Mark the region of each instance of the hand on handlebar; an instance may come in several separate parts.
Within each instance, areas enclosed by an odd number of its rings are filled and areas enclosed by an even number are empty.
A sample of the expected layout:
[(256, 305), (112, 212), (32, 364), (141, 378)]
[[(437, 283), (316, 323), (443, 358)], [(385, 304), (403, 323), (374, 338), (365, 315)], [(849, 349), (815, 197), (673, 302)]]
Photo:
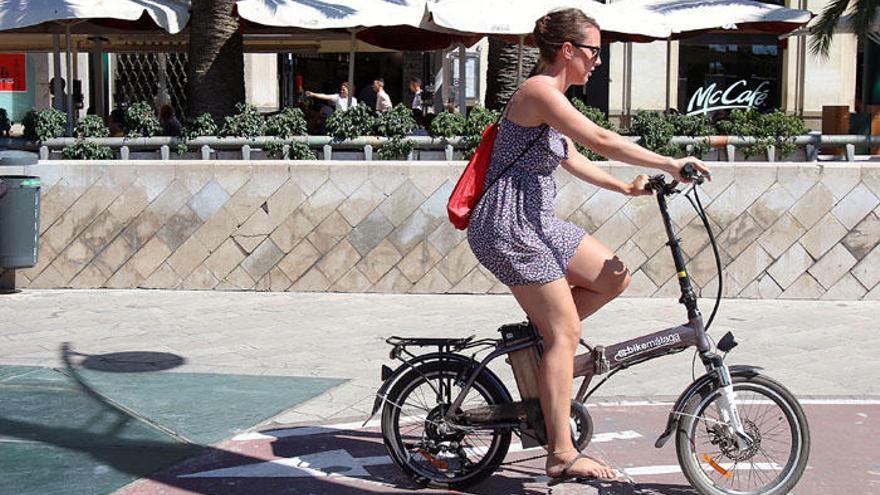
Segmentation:
[(700, 175), (711, 181), (711, 173), (708, 167), (699, 159), (692, 157), (685, 157), (674, 160), (673, 164), (675, 168), (670, 172), (674, 179), (682, 183), (689, 183)]
[(631, 196), (649, 195), (653, 193), (648, 186), (649, 176), (645, 174), (640, 174), (629, 184), (625, 192), (626, 195)]

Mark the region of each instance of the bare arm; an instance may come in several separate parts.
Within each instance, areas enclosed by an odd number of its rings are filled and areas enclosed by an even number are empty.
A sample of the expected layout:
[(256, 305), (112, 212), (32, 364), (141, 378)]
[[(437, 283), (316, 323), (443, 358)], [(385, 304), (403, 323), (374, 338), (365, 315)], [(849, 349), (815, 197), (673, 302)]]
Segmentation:
[(333, 100), (333, 99), (335, 95), (333, 95), (318, 93), (307, 91), (305, 91), (305, 96), (308, 97), (313, 97), (324, 100)]
[(677, 160), (657, 154), (630, 141), (624, 137), (612, 131), (604, 129), (595, 124), (573, 107), (563, 93), (544, 83), (536, 82), (529, 86), (524, 97), (528, 99), (528, 103), (544, 109), (542, 113), (544, 122), (572, 139), (598, 153), (611, 159), (631, 164), (658, 169), (671, 174), (677, 179), (682, 180), (679, 170), (685, 163), (692, 163), (699, 171), (708, 175), (709, 171), (701, 161), (690, 157)]
[(631, 183), (626, 183), (608, 173), (597, 166), (590, 160), (576, 149), (574, 143), (568, 138), (566, 138), (568, 149), (568, 158), (561, 162), (561, 166), (575, 177), (602, 188), (622, 193), (628, 195), (636, 195), (645, 194), (644, 184), (647, 180), (647, 176), (640, 175)]

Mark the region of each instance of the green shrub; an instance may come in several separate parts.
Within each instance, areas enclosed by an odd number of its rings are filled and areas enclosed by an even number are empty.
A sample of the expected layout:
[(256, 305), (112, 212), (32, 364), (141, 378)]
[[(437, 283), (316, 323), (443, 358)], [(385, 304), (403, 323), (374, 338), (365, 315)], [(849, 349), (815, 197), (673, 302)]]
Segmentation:
[(447, 112), (443, 112), (436, 115), (431, 122), (429, 131), (432, 136), (439, 137), (450, 138), (463, 135), (466, 122), (464, 116), (458, 113)]
[(158, 118), (150, 104), (142, 101), (133, 104), (126, 110), (125, 119), (125, 136), (133, 138), (142, 137), (151, 137), (161, 132), (161, 127)]
[[(303, 160), (312, 160), (316, 159), (316, 155), (309, 147), (306, 143), (298, 141), (290, 141), (275, 140), (265, 143), (264, 151), (269, 158), (276, 159)], [(284, 145), (289, 146), (287, 155), (284, 154)]]
[(22, 123), (24, 127), (24, 137), (32, 141), (43, 141), (49, 139), (63, 136), (65, 132), (68, 119), (65, 113), (53, 108), (45, 108), (39, 111), (33, 110), (28, 111), (24, 117)]
[(359, 136), (366, 136), (373, 135), (376, 118), (373, 112), (365, 105), (360, 104), (343, 111), (338, 110), (332, 113), (325, 123), (325, 127), (329, 135), (333, 136), (336, 140), (352, 139)]
[(501, 118), (501, 112), (484, 108), (476, 105), (470, 112), (465, 123), (463, 131), (464, 150), (463, 153), (465, 159), (470, 159), (473, 155), (480, 142), (483, 133), (486, 127), (493, 123), (497, 123)]
[(415, 146), (415, 142), (410, 139), (406, 139), (401, 136), (394, 136), (379, 148), (378, 153), (378, 158), (381, 160), (405, 160), (409, 155)]
[(81, 138), (101, 138), (109, 136), (109, 131), (102, 118), (96, 115), (87, 115), (78, 121), (75, 127), (75, 135)]
[(210, 113), (205, 112), (196, 118), (187, 120), (184, 134), (187, 140), (194, 139), (201, 136), (216, 136), (219, 132), (219, 128), (217, 124)]
[(219, 133), (223, 136), (238, 137), (243, 137), (247, 138), (265, 135), (266, 121), (255, 106), (244, 103), (236, 103), (236, 114), (225, 117), (223, 126)]
[(303, 111), (298, 108), (287, 107), (277, 114), (270, 116), (266, 121), (266, 134), (272, 136), (276, 136), (284, 138), (288, 138), (307, 134), (307, 123)]
[(788, 115), (778, 110), (766, 114), (762, 114), (752, 109), (744, 110), (735, 109), (730, 114), (728, 118), (717, 123), (717, 127), (722, 134), (740, 136), (753, 136), (757, 138), (756, 142), (739, 148), (747, 158), (764, 153), (769, 145), (775, 146), (780, 158), (785, 158), (796, 150), (792, 137), (805, 134), (809, 131), (803, 121), (797, 116)]
[(66, 146), (62, 150), (62, 158), (70, 160), (108, 160), (113, 159), (113, 152), (109, 146), (99, 144), (82, 139), (78, 139), (75, 144)]
[(680, 151), (677, 146), (671, 144), (670, 141), (674, 135), (675, 129), (672, 123), (660, 112), (644, 111), (638, 111), (633, 118), (630, 130), (632, 135), (641, 137), (640, 144), (644, 147), (659, 154), (669, 156), (676, 156)]
[[(691, 137), (710, 136), (716, 134), (716, 130), (710, 119), (705, 115), (688, 115), (674, 114), (667, 117), (673, 127), (675, 136), (687, 136)], [(709, 146), (708, 142), (700, 143), (694, 145), (691, 154), (701, 159), (709, 150)]]
[(401, 103), (397, 105), (385, 112), (377, 115), (375, 121), (375, 126), (377, 135), (386, 137), (405, 136), (412, 132), (417, 126), (411, 109)]

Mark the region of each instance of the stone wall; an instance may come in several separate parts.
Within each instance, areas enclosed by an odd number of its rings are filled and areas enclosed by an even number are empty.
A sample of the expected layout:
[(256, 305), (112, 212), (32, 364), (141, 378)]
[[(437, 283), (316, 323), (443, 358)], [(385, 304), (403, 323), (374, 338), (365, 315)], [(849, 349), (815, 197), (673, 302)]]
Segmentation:
[[(445, 203), (462, 166), (461, 162), (190, 162), (150, 162), (54, 162), (31, 167), (0, 167), (0, 174), (25, 173), (42, 177), (41, 246), (38, 266), (18, 271), (18, 286), (37, 288), (157, 288), (226, 290), (451, 293), (503, 292), (507, 290), (476, 262), (462, 232), (456, 231), (446, 219)], [(747, 298), (877, 299), (880, 295), (880, 165), (838, 164), (714, 163), (714, 180), (705, 186), (702, 195), (722, 253), (726, 296)], [(627, 296), (678, 296), (677, 281), (654, 197), (628, 198), (578, 181), (559, 168), (557, 214), (580, 225), (617, 252), (634, 274)], [(669, 204), (689, 262), (689, 273), (704, 297), (717, 291), (714, 260), (699, 219), (684, 197), (677, 197)], [(628, 180), (642, 170), (621, 164), (603, 164), (612, 174)]]

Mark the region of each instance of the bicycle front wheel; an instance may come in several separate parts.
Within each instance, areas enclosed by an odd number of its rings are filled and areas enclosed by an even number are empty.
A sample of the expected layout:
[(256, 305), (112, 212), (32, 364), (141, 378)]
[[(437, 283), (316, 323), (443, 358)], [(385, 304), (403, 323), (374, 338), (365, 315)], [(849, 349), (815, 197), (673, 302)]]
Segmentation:
[[(467, 374), (466, 364), (459, 361), (426, 362), (416, 367), (399, 379), (388, 394), (382, 417), (382, 431), (384, 442), (391, 458), (404, 474), (419, 484), (445, 488), (462, 488), (475, 484), (491, 474), (507, 455), (512, 431), (473, 427), (461, 427), (442, 420), (461, 388), (457, 378)], [(477, 378), (465, 398), (460, 409), (497, 405), (510, 401), (509, 394), (502, 384), (492, 375), (484, 371)]]
[(698, 395), (686, 406), (680, 419), (677, 434), (677, 452), (679, 462), (686, 477), (699, 492), (706, 495), (781, 495), (789, 493), (799, 480), (807, 464), (810, 448), (809, 428), (801, 406), (789, 391), (779, 383), (761, 375), (748, 378), (734, 376), (733, 387), (736, 398), (735, 403), (746, 433), (752, 439), (744, 446), (737, 445), (730, 428), (721, 420), (719, 400), (722, 390), (714, 389)]

